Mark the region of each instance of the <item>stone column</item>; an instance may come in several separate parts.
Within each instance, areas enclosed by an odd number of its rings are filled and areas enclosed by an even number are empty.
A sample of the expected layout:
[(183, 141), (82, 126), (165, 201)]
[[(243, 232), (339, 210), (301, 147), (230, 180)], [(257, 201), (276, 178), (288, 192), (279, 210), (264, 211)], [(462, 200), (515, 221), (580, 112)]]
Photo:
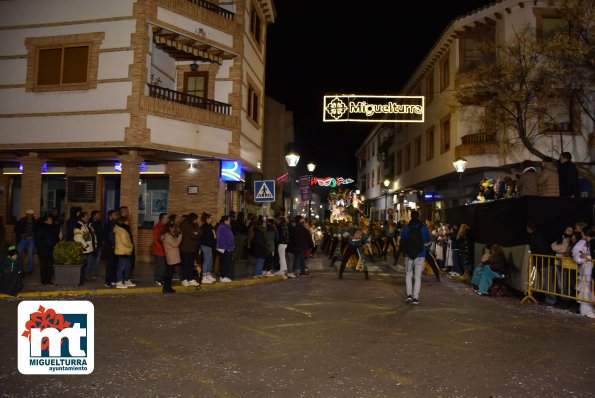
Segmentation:
[(38, 153), (29, 153), (29, 154), (20, 158), (23, 167), (20, 204), (20, 212), (19, 217), (24, 216), (26, 210), (30, 208), (34, 210), (36, 218), (40, 217), (41, 208), (42, 178), (41, 169), (45, 160), (38, 157)]

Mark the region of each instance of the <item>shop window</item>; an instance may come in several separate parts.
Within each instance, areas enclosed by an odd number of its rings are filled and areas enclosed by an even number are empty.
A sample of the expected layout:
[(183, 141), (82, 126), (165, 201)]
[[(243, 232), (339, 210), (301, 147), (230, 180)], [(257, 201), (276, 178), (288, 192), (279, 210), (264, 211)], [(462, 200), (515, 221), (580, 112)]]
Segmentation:
[(15, 175), (10, 177), (9, 183), (8, 200), (8, 211), (7, 224), (15, 224), (25, 213), (21, 214), (20, 203), (22, 188), (22, 175)]
[(41, 215), (50, 213), (51, 209), (56, 208), (59, 214), (62, 218), (63, 223), (65, 216), (64, 204), (66, 195), (66, 178), (63, 176), (50, 176), (44, 175), (42, 178)]
[(138, 225), (141, 227), (153, 227), (159, 220), (159, 214), (168, 212), (168, 201), (169, 179), (168, 177), (145, 176), (140, 178), (138, 209)]

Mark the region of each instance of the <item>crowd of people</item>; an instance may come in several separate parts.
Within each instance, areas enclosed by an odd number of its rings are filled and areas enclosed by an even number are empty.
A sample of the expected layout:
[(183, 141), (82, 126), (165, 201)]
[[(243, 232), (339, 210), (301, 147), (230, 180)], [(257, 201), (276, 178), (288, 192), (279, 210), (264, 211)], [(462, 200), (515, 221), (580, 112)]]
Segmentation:
[[(267, 217), (250, 214), (245, 218), (243, 212), (223, 216), (215, 224), (210, 213), (204, 212), (199, 216), (193, 212), (183, 215), (160, 213), (158, 221), (153, 228), (152, 251), (154, 258), (154, 283), (162, 287), (164, 293), (173, 293), (172, 281), (177, 270), (182, 286), (196, 286), (218, 282), (230, 283), (236, 245), (242, 245), (242, 254), (256, 258), (253, 277), (278, 276), (293, 278), (307, 273), (306, 258), (314, 255), (316, 246), (312, 226), (301, 215), (290, 219), (281, 215)], [(38, 219), (30, 208), (14, 226), (16, 241), (15, 252), (18, 258), (19, 271), (24, 276), (34, 273), (34, 254), (38, 255), (40, 267), (39, 274), (43, 285), (52, 283), (53, 249), (61, 239), (79, 242), (84, 257), (80, 284), (97, 279), (100, 275), (100, 264), (105, 263), (105, 287), (125, 289), (134, 287), (135, 249), (128, 208), (124, 206), (107, 212), (107, 220), (103, 221), (99, 211), (86, 212), (80, 207), (72, 206), (68, 218), (63, 222), (56, 212), (50, 212)], [(7, 245), (1, 249), (6, 254)], [(23, 265), (21, 259), (27, 260)]]
[[(369, 279), (366, 259), (373, 262), (378, 258), (386, 259), (392, 253), (394, 266), (401, 254), (405, 257), (406, 288), (406, 303), (419, 304), (422, 269), (429, 267), (439, 282), (441, 273), (446, 273), (450, 278), (470, 284), (478, 295), (498, 296), (506, 294), (505, 278), (512, 272), (502, 248), (496, 244), (485, 245), (480, 262), (475, 264), (473, 236), (468, 225), (432, 225), (421, 221), (417, 211), (412, 211), (408, 223), (395, 222), (391, 216), (385, 221), (373, 221), (366, 218), (326, 221), (319, 226), (299, 216), (288, 218), (280, 214), (270, 217), (231, 212), (214, 222), (211, 214), (205, 212), (180, 215), (161, 213), (153, 229), (154, 284), (161, 286), (164, 293), (174, 293), (173, 278), (177, 270), (181, 286), (231, 282), (233, 262), (240, 252), (255, 259), (253, 277), (281, 276), (286, 279), (308, 274), (305, 259), (319, 255), (327, 255), (332, 267), (339, 260), (338, 278), (342, 279), (347, 265), (352, 266)], [(70, 217), (64, 222), (51, 212), (38, 219), (30, 208), (15, 225), (16, 246), (9, 249), (4, 230), (0, 246), (6, 263), (13, 269), (18, 265), (24, 274), (32, 274), (34, 267), (33, 256), (35, 250), (39, 257), (41, 284), (52, 284), (52, 248), (62, 239), (80, 242), (84, 256), (81, 283), (99, 278), (101, 263), (105, 259), (105, 286), (123, 289), (134, 287), (135, 252), (128, 207), (108, 211), (105, 223), (99, 211), (85, 212), (81, 207), (70, 207)], [(570, 225), (563, 230), (560, 238), (553, 242), (547, 242), (537, 227), (529, 222), (527, 229), (531, 253), (571, 258), (578, 264), (577, 284), (556, 287), (566, 298), (547, 293), (543, 300), (551, 305), (568, 300), (570, 294), (577, 293), (580, 315), (595, 317), (592, 301), (592, 259), (594, 255), (590, 242), (595, 230), (585, 223)], [(559, 275), (557, 279), (566, 281), (568, 276)]]
[(568, 152), (562, 152), (557, 161), (550, 157), (543, 158), (539, 165), (542, 170), (538, 171), (538, 163), (530, 160), (525, 160), (521, 162), (519, 171), (516, 175), (516, 180), (509, 176), (496, 179), (485, 178), (481, 181), (479, 192), (475, 201), (483, 202), (500, 199), (528, 196), (565, 197), (580, 197), (579, 173), (577, 167), (572, 161), (572, 154)]

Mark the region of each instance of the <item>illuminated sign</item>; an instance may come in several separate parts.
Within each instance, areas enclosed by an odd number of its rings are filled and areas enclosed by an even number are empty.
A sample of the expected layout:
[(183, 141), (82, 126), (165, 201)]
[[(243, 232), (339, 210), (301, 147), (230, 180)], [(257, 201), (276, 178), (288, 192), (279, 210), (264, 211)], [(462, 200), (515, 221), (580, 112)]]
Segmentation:
[(354, 182), (354, 180), (350, 178), (345, 178), (339, 177), (335, 178), (331, 177), (322, 178), (316, 177), (312, 177), (311, 179), (311, 183), (312, 185), (317, 184), (321, 186), (335, 187), (341, 185), (345, 185), (350, 184)]
[(223, 181), (242, 181), (242, 177), (241, 162), (237, 161), (221, 161), (221, 170), (220, 179)]
[(361, 122), (415, 122), (420, 123), (424, 122), (424, 96), (379, 96), (369, 95), (365, 96), (347, 95), (325, 95), (323, 103), (323, 122), (330, 122), (354, 121)]

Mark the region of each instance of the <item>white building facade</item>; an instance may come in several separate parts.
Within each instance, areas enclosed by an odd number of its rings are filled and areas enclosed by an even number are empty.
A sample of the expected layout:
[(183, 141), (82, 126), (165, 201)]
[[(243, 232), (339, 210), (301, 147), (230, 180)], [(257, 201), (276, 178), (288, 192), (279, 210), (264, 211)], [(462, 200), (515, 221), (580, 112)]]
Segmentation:
[[(365, 196), (368, 215), (375, 219), (384, 219), (392, 213), (396, 219), (408, 219), (412, 208), (420, 210), (424, 219), (440, 222), (444, 208), (475, 201), (479, 190), (480, 182), (485, 178), (494, 180), (507, 176), (514, 178), (523, 160), (540, 160), (521, 146), (511, 147), (504, 144), (504, 137), (509, 131), (490, 133), (479, 132), (479, 119), (482, 114), (481, 106), (459, 104), (455, 95), (456, 90), (467, 82), (473, 63), (477, 61), (477, 42), (487, 39), (496, 44), (512, 39), (515, 34), (527, 26), (539, 36), (560, 17), (547, 1), (524, 2), (502, 0), (476, 10), (451, 22), (416, 69), (399, 95), (425, 96), (425, 115), (423, 123), (377, 123), (357, 150), (358, 168), (358, 187)], [(559, 112), (548, 122), (536, 120), (540, 130), (534, 146), (542, 153), (556, 160), (563, 151), (571, 152), (574, 162), (588, 165), (591, 161), (593, 122), (574, 104), (565, 112)], [(463, 157), (467, 162), (465, 172), (457, 174), (452, 162)], [(382, 183), (387, 179), (388, 187)]]
[(215, 218), (239, 207), (241, 199), (235, 187), (221, 179), (222, 161), (235, 161), (242, 166), (236, 171), (244, 177), (256, 172), (262, 160), (264, 124), (264, 78), (267, 28), (276, 18), (273, 0), (206, 1), (202, 0), (45, 0), (0, 1), (0, 159), (3, 171), (0, 180), (0, 208), (9, 224), (31, 207), (39, 215), (56, 206), (62, 212), (74, 205), (101, 211), (124, 205), (132, 209), (132, 226), (150, 226), (159, 217), (155, 210), (143, 205), (166, 192), (167, 206), (158, 210), (179, 213), (207, 211)]

